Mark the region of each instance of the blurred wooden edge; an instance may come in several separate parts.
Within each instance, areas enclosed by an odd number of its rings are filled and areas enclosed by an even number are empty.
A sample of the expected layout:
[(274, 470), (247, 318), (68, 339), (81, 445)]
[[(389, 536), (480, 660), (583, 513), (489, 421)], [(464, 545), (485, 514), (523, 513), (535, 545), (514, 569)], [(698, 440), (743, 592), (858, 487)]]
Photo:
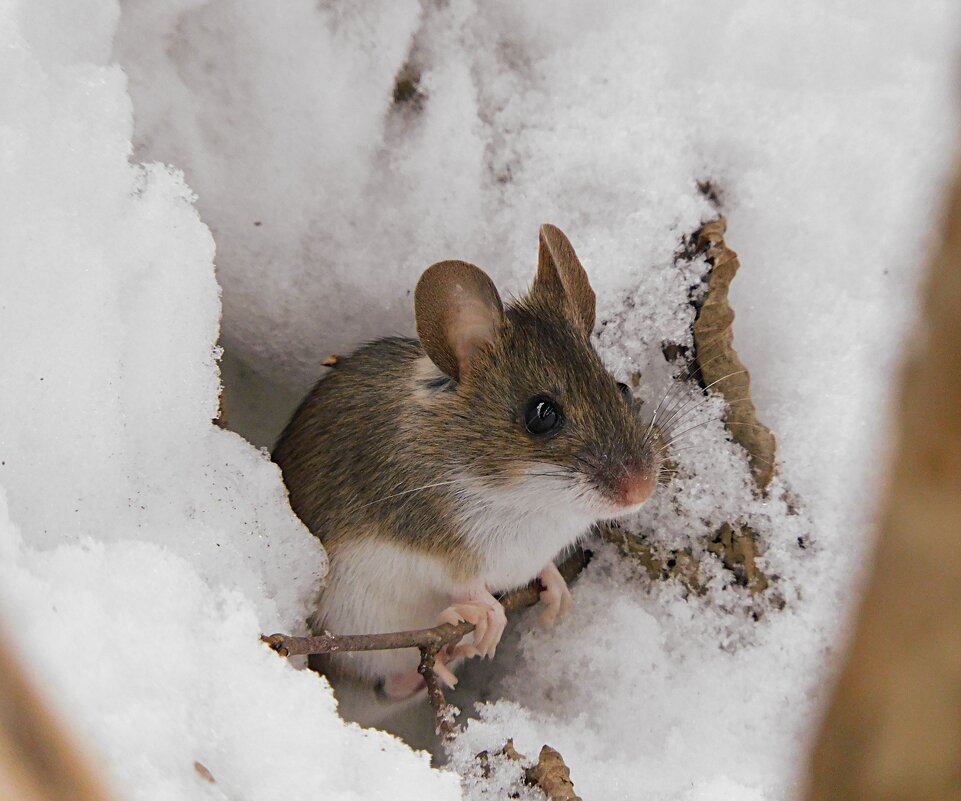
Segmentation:
[(14, 656), (5, 637), (0, 631), (0, 798), (4, 801), (110, 801), (110, 797), (83, 755), (79, 753), (73, 741), (28, 681), (22, 666)]
[(896, 423), (898, 443), (883, 502), (882, 524), (873, 567), (847, 659), (813, 750), (805, 797), (809, 801), (948, 801), (961, 798), (961, 170), (956, 169), (941, 230), (941, 242), (924, 281), (920, 321), (910, 343), (902, 375)]

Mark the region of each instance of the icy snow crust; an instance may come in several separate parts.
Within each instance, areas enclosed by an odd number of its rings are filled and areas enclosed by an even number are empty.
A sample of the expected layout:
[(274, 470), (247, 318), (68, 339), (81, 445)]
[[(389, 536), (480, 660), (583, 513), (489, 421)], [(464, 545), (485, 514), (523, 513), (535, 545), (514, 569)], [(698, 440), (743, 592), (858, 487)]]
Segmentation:
[[(781, 475), (767, 501), (754, 497), (744, 459), (716, 421), (718, 400), (699, 405), (679, 426), (679, 477), (630, 524), (662, 547), (704, 552), (704, 536), (723, 522), (750, 524), (761, 534), (784, 610), (763, 601), (755, 622), (745, 593), (708, 557), (706, 597), (690, 599), (675, 583), (653, 584), (606, 546), (576, 586), (573, 616), (550, 632), (523, 618), (491, 664), (471, 665), (452, 701), (492, 698), (470, 725), (453, 762), (465, 774), (470, 756), (509, 737), (531, 757), (545, 741), (562, 751), (582, 797), (706, 801), (787, 799), (805, 734), (822, 697), (833, 643), (863, 557), (884, 437), (883, 416), (956, 118), (952, 85), (960, 11), (951, 2), (789, 3), (363, 2), (206, 1), (8, 0), (0, 5), (0, 276), (0, 602), (17, 647), (125, 799), (270, 798), (283, 786), (323, 798), (456, 798), (459, 783), (392, 738), (341, 724), (324, 683), (287, 665), (257, 642), (259, 632), (298, 629), (327, 566), (322, 550), (290, 513), (276, 468), (239, 436), (211, 426), (217, 407), (218, 279), (223, 290), (222, 343), (244, 366), (227, 402), (269, 417), (317, 377), (323, 357), (379, 335), (413, 332), (410, 293), (420, 271), (440, 258), (466, 258), (486, 268), (505, 293), (522, 293), (533, 273), (537, 225), (550, 220), (570, 234), (598, 293), (598, 347), (619, 378), (641, 370), (648, 411), (669, 391), (678, 370), (661, 356), (661, 343), (689, 344), (690, 296), (704, 265), (674, 265), (681, 238), (714, 213), (696, 181), (718, 186), (742, 269), (733, 286), (736, 346), (752, 373), (760, 417), (779, 435)], [(421, 77), (413, 99), (394, 102), (394, 79), (406, 63)], [(270, 422), (241, 430), (269, 445)], [(466, 781), (468, 797), (485, 797), (484, 784)], [(204, 783), (193, 762), (205, 764), (218, 783)]]

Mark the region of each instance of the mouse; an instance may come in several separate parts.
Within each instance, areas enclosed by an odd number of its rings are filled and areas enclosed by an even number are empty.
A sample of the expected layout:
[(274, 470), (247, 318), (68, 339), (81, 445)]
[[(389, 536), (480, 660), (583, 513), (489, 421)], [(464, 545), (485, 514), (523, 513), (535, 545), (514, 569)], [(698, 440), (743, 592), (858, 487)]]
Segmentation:
[[(592, 345), (597, 297), (567, 235), (554, 225), (541, 226), (535, 278), (527, 294), (505, 304), (490, 277), (474, 264), (453, 260), (433, 264), (420, 277), (413, 296), (417, 338), (387, 337), (368, 343), (335, 364), (302, 401), (277, 441), (272, 456), (281, 471), (293, 511), (326, 546), (330, 569), (309, 625), (313, 632), (368, 634), (416, 629), (465, 620), (476, 626), (471, 636), (440, 653), (434, 672), (450, 688), (458, 681), (454, 670), (465, 657), (494, 657), (507, 621), (497, 595), (539, 579), (543, 588), (541, 622), (550, 626), (569, 610), (572, 596), (555, 562), (597, 523), (635, 513), (657, 488), (663, 462), (654, 427), (641, 421), (629, 387), (613, 377)], [(312, 656), (308, 664), (330, 679), (344, 717), (371, 724), (424, 691), (417, 648)]]

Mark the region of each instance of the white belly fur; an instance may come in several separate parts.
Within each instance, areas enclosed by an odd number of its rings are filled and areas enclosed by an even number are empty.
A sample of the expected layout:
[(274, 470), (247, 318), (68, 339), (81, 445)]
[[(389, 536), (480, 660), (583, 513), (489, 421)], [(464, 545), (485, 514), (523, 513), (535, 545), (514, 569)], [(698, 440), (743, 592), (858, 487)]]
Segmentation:
[[(331, 556), (331, 567), (327, 586), (322, 593), (315, 627), (342, 634), (382, 633), (436, 626), (438, 615), (468, 589), (456, 583), (440, 559), (396, 544), (380, 537), (359, 537), (355, 542), (341, 544)], [(522, 586), (534, 579), (543, 567), (588, 530), (594, 518), (546, 492), (538, 495), (543, 501), (530, 511), (518, 510), (531, 507), (528, 482), (523, 498), (512, 492), (479, 491), (468, 496), (460, 523), (469, 547), (479, 556), (482, 567), (476, 581), (495, 594)], [(335, 658), (338, 670), (370, 684), (386, 676), (416, 669), (419, 657), (416, 649), (338, 654)]]
[(484, 566), (484, 581), (493, 593), (506, 591), (522, 586), (534, 579), (544, 566), (586, 533), (593, 521), (578, 520), (568, 513), (547, 517), (542, 513), (535, 515), (518, 515), (515, 510), (504, 509), (484, 514), (472, 527), (472, 543), (481, 555)]
[(571, 489), (548, 478), (530, 476), (513, 488), (492, 490), (474, 485), (463, 503), (461, 525), (470, 546), (481, 556), (485, 581), (492, 592), (506, 591), (523, 585), (534, 579), (543, 567), (587, 532), (597, 516), (587, 508), (578, 508), (570, 502)]
[[(438, 614), (451, 604), (452, 583), (438, 560), (377, 538), (364, 538), (355, 543), (341, 545), (331, 557), (331, 567), (327, 585), (322, 593), (315, 627), (342, 634), (372, 634), (430, 627), (436, 624)], [(371, 683), (384, 676), (416, 669), (419, 657), (416, 649), (358, 652), (337, 655), (338, 669), (349, 673), (363, 681)]]

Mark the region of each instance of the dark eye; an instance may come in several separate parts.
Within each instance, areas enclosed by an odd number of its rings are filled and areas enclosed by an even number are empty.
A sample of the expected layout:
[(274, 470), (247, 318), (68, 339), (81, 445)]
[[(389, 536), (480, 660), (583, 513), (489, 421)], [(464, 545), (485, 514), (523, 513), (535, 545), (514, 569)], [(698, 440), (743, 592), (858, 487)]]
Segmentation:
[(555, 431), (561, 426), (563, 419), (559, 406), (552, 398), (542, 395), (538, 395), (529, 400), (525, 414), (525, 426), (528, 432), (536, 436), (541, 436), (549, 434)]
[(625, 399), (629, 403), (633, 403), (633, 395), (631, 390), (629, 386), (622, 382), (618, 382), (617, 386), (620, 392)]

